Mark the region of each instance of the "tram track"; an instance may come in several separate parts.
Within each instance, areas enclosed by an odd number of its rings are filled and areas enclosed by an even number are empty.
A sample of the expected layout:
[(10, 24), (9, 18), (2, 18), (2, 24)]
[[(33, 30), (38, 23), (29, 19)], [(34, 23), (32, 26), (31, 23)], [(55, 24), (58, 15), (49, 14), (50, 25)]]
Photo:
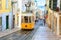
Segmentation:
[(24, 40), (30, 40), (36, 32), (39, 27), (40, 26), (36, 26), (34, 29)]
[(8, 35), (4, 37), (0, 38), (0, 40), (30, 40), (31, 37), (32, 39), (32, 37), (35, 33), (39, 27), (40, 25), (39, 24), (35, 24), (34, 30), (30, 31), (20, 30), (11, 34)]
[(33, 31), (29, 31), (28, 34), (25, 34), (27, 35), (22, 38), (19, 38), (19, 40), (29, 40), (30, 37), (31, 39), (39, 27), (41, 25), (37, 25), (37, 27), (36, 25)]
[[(39, 24), (37, 23), (37, 24), (35, 24), (35, 27), (34, 30), (30, 32), (30, 33), (21, 40), (31, 40), (31, 38), (33, 37), (34, 34), (36, 33), (36, 31), (38, 30), (39, 26), (41, 26), (40, 23)], [(37, 24), (38, 24), (38, 25)]]
[(22, 32), (25, 34), (27, 34), (23, 36), (22, 34), (22, 37), (18, 39), (20, 40), (26, 40), (34, 35), (37, 30), (38, 29), (40, 25), (37, 25), (36, 27), (36, 24), (34, 30), (30, 31), (24, 31), (24, 33), (22, 29)]

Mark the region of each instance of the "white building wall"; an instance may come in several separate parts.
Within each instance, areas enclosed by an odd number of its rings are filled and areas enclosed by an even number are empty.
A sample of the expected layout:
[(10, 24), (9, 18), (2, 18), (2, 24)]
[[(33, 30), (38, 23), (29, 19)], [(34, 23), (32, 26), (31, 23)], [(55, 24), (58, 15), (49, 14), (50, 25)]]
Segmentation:
[(6, 15), (4, 14), (2, 14), (2, 31), (6, 30)]
[(2, 16), (2, 29), (1, 27), (2, 31), (5, 31), (6, 29), (6, 17), (8, 14), (9, 18), (9, 22), (8, 26), (9, 24), (9, 29), (12, 29), (13, 25), (13, 17), (12, 12), (8, 12), (10, 13), (2, 13), (0, 16), (1, 18)]
[(22, 0), (18, 0), (18, 9), (20, 10), (19, 15), (19, 26), (17, 27), (21, 28), (21, 12), (22, 4)]
[(9, 12), (9, 29), (12, 29), (13, 27), (13, 16), (12, 12)]

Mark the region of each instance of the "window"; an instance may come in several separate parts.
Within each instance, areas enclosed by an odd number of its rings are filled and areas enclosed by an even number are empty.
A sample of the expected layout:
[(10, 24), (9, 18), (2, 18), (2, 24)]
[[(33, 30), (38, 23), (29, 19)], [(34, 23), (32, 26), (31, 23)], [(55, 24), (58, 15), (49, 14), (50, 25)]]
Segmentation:
[(25, 23), (28, 23), (28, 16), (24, 16), (24, 19)]
[(34, 16), (32, 16), (32, 22), (34, 22)]
[(31, 15), (29, 18), (29, 23), (31, 23)]
[(49, 0), (49, 8), (51, 8), (51, 0)]
[(2, 8), (2, 4), (0, 4), (0, 10)]
[(6, 0), (6, 9), (8, 9), (8, 5), (9, 3), (8, 2), (10, 1)]
[(60, 1), (60, 11), (61, 9), (61, 0)]
[(23, 16), (21, 16), (21, 23), (23, 23)]
[(53, 1), (53, 10), (56, 11), (57, 5), (57, 0), (53, 0), (49, 0), (49, 8), (51, 8), (52, 2)]
[(2, 0), (0, 0), (0, 9), (2, 9)]
[(0, 0), (0, 1), (1, 1), (2, 0)]
[(57, 5), (57, 0), (53, 0), (53, 10), (56, 11)]

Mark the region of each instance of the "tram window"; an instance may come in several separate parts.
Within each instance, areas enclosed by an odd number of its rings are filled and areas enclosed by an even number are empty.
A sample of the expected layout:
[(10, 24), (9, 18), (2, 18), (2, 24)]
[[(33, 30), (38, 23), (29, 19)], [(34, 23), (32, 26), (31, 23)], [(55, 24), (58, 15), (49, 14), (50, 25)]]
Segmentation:
[(29, 23), (31, 23), (31, 15), (29, 18)]
[(24, 16), (24, 19), (25, 23), (28, 23), (28, 16)]
[(21, 23), (23, 23), (23, 16), (21, 16)]

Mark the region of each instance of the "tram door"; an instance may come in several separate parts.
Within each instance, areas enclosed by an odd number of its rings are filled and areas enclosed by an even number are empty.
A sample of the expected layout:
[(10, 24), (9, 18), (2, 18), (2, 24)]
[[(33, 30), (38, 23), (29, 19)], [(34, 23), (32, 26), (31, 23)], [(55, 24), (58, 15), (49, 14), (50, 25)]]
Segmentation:
[(9, 27), (9, 16), (6, 16), (6, 29), (10, 28)]

